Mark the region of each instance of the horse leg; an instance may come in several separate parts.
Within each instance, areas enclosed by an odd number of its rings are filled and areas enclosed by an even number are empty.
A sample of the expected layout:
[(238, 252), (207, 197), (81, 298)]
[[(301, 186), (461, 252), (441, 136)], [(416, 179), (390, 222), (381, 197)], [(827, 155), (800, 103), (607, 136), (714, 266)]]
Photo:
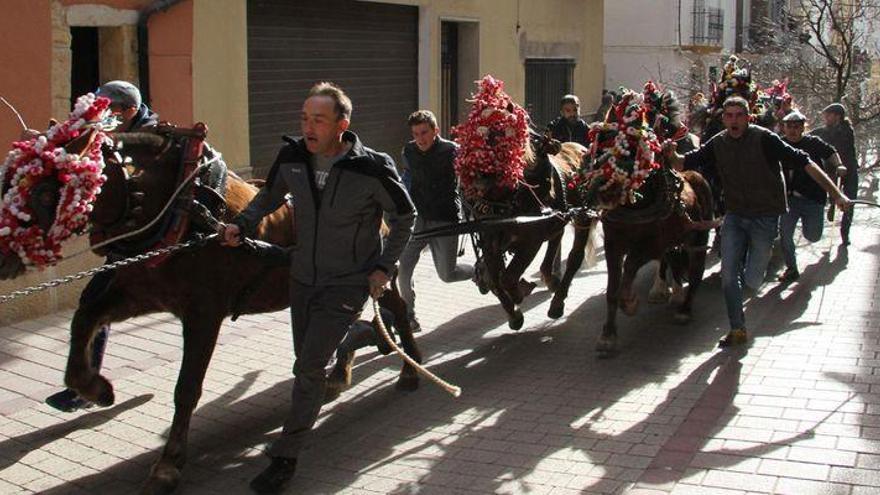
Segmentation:
[[(390, 311), (394, 316), (394, 326), (400, 340), (401, 346), (405, 353), (418, 363), (422, 363), (423, 359), (420, 351), (416, 343), (412, 328), (407, 313), (406, 303), (399, 293), (395, 279), (392, 283), (392, 290), (385, 292), (379, 302), (382, 307)], [(405, 391), (415, 391), (419, 385), (419, 377), (417, 371), (411, 365), (404, 363), (396, 385), (397, 389)]]
[(521, 287), (520, 281), (527, 267), (534, 259), (540, 249), (543, 240), (533, 240), (529, 242), (520, 244), (514, 252), (513, 256), (509, 264), (502, 272), (501, 281), (502, 287), (510, 296), (515, 304), (520, 304), (534, 286), (533, 284), (529, 287)]
[(661, 258), (659, 266), (655, 276), (654, 282), (649, 292), (648, 299), (648, 303), (660, 304), (668, 302), (670, 298), (670, 285), (666, 279), (669, 268), (669, 265), (665, 256)]
[(149, 312), (148, 308), (140, 307), (127, 297), (124, 291), (111, 285), (100, 297), (83, 304), (76, 310), (71, 325), (71, 342), (65, 374), (65, 385), (87, 400), (103, 407), (112, 405), (116, 401), (112, 385), (94, 366), (92, 347), (97, 331), (103, 325)]
[(167, 442), (160, 457), (152, 467), (150, 475), (141, 491), (142, 494), (166, 494), (172, 492), (177, 487), (186, 458), (188, 434), (192, 414), (201, 396), (204, 378), (213, 353), (220, 327), (223, 320), (215, 315), (192, 314), (182, 317), (184, 342), (183, 351), (183, 358), (174, 394), (175, 411)]
[(704, 234), (699, 237), (698, 245), (690, 250), (688, 258), (688, 287), (683, 301), (674, 315), (674, 319), (678, 322), (683, 324), (691, 322), (692, 314), (692, 306), (693, 300), (702, 282), (705, 269), (707, 254), (705, 248), (708, 241), (708, 234)]
[(568, 291), (575, 275), (580, 268), (584, 259), (586, 246), (591, 232), (587, 229), (575, 229), (574, 232), (573, 246), (567, 258), (565, 272), (553, 297), (548, 312), (548, 317), (555, 319), (560, 317), (564, 314), (565, 300), (568, 295)]
[(558, 234), (548, 239), (546, 252), (540, 268), (541, 276), (542, 281), (549, 290), (554, 293), (559, 289), (560, 283), (559, 277), (554, 274), (553, 269), (555, 261), (559, 254), (561, 246), (561, 242), (564, 232), (564, 227)]
[(606, 233), (605, 250), (608, 277), (606, 289), (606, 321), (596, 345), (596, 351), (600, 357), (612, 357), (617, 349), (617, 334), (616, 321), (619, 293), (622, 274), (622, 268), (624, 252), (621, 246), (609, 241), (610, 234)]
[(500, 250), (484, 250), (485, 272), (488, 276), (486, 280), (487, 286), (495, 295), (508, 315), (508, 327), (514, 330), (519, 330), (522, 326), (524, 322), (524, 317), (520, 309), (508, 292), (502, 285), (501, 279), (503, 271), (502, 254)]

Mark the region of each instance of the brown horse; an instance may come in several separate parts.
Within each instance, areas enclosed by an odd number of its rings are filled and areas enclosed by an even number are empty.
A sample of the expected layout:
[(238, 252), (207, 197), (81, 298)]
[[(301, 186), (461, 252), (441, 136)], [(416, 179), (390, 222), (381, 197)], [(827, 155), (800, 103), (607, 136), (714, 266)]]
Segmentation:
[[(560, 282), (553, 274), (553, 264), (559, 250), (564, 229), (569, 218), (561, 213), (565, 208), (564, 190), (559, 170), (578, 167), (582, 156), (574, 152), (560, 152), (560, 148), (566, 149), (574, 143), (560, 144), (542, 136), (534, 136), (526, 145), (526, 165), (523, 182), (511, 191), (497, 187), (493, 176), (478, 179), (477, 188), (481, 193), (476, 197), (466, 199), (476, 220), (491, 220), (505, 217), (546, 215), (545, 220), (499, 229), (488, 228), (474, 235), (479, 253), (477, 267), (478, 284), (482, 290), (492, 290), (508, 315), (508, 324), (511, 329), (520, 330), (525, 320), (519, 305), (525, 296), (534, 288), (534, 284), (521, 279), (524, 272), (534, 259), (544, 242), (549, 243), (540, 268), (542, 281), (553, 291)], [(506, 262), (506, 253), (513, 255), (510, 262)], [(553, 210), (557, 214), (547, 214)]]
[[(692, 302), (701, 282), (705, 270), (708, 230), (713, 227), (713, 208), (711, 191), (707, 182), (696, 172), (675, 172), (665, 168), (653, 173), (642, 188), (643, 199), (637, 205), (619, 207), (602, 212), (601, 220), (603, 225), (605, 254), (608, 277), (606, 294), (607, 308), (606, 321), (596, 347), (598, 353), (603, 356), (612, 355), (616, 350), (617, 327), (616, 320), (618, 306), (626, 315), (635, 315), (639, 303), (632, 286), (638, 269), (651, 260), (667, 259), (671, 268), (680, 270), (675, 277), (686, 276), (689, 283), (688, 291), (676, 313), (676, 321), (685, 322), (691, 319)], [(561, 317), (568, 286), (583, 257), (579, 258), (570, 258), (560, 287), (551, 303), (550, 317)], [(686, 267), (677, 262), (682, 252), (686, 254)], [(585, 242), (584, 236), (576, 244)], [(574, 248), (573, 253), (583, 253)]]
[[(223, 320), (229, 315), (277, 311), (289, 306), (289, 271), (285, 263), (267, 264), (266, 260), (245, 248), (227, 248), (215, 243), (208, 243), (202, 247), (173, 254), (156, 267), (137, 264), (117, 269), (109, 276), (95, 277), (85, 290), (71, 325), (71, 345), (64, 382), (83, 397), (101, 406), (113, 405), (114, 395), (112, 384), (93, 368), (90, 361), (90, 349), (94, 336), (101, 325), (155, 312), (170, 312), (182, 321), (183, 359), (174, 394), (175, 411), (168, 440), (143, 489), (143, 493), (169, 493), (177, 486), (186, 458), (187, 435), (191, 418), (201, 394), (203, 382)], [(107, 182), (94, 205), (90, 229), (110, 237), (141, 227), (158, 215), (180, 184), (183, 142), (175, 133), (142, 132), (113, 136), (119, 150), (105, 149)], [(290, 209), (283, 207), (264, 219), (258, 230), (258, 238), (281, 246), (289, 246), (295, 241)], [(246, 206), (259, 189), (229, 172), (223, 197), (226, 207), (221, 220), (229, 221)], [(396, 328), (407, 353), (420, 363), (421, 357), (409, 328), (403, 301), (392, 290), (379, 302), (394, 313)], [(418, 383), (414, 370), (405, 365), (397, 385), (412, 390)], [(0, 258), (0, 273), (14, 274), (20, 271), (21, 261), (14, 257)], [(86, 143), (79, 139), (67, 145), (69, 151), (78, 152)], [(126, 161), (112, 158), (118, 150), (136, 166), (125, 166)]]

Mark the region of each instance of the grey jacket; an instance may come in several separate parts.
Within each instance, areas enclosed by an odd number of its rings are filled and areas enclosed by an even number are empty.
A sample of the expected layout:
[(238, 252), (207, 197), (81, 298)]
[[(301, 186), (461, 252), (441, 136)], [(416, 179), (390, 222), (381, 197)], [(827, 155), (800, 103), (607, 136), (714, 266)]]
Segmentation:
[[(291, 275), (297, 282), (307, 285), (368, 285), (368, 274), (378, 268), (390, 274), (412, 233), (415, 215), (414, 206), (396, 171), (393, 160), (386, 154), (364, 147), (356, 135), (348, 130), (342, 138), (352, 143), (351, 151), (332, 167), (323, 192), (318, 194), (309, 153), (302, 138), (283, 137), (288, 144), (281, 149), (269, 173), (266, 184), (245, 209), (233, 220), (247, 236), (252, 236), (262, 218), (282, 205), (288, 192), (293, 199), (296, 230), (296, 244), (292, 247)], [(379, 230), (384, 211), (390, 231), (383, 245)]]

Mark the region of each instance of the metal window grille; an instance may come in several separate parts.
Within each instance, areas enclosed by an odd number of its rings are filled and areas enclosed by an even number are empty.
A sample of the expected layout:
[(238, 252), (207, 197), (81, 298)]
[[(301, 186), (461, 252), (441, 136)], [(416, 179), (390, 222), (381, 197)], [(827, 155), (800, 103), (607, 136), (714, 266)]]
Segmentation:
[(692, 15), (693, 23), (692, 44), (697, 45), (720, 45), (723, 39), (724, 21), (724, 9), (713, 7), (707, 7), (704, 0), (695, 0)]
[(559, 115), (560, 107), (560, 101), (563, 96), (572, 93), (574, 61), (569, 59), (527, 59), (525, 63), (526, 81), (525, 87), (526, 97), (525, 102), (526, 108), (529, 112), (534, 126), (539, 129), (543, 129), (552, 120)]

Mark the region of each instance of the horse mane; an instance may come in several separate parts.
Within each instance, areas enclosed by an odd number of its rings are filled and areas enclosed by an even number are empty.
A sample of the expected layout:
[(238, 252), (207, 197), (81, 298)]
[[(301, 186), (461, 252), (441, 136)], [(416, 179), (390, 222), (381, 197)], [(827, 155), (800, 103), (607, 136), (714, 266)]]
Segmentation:
[(561, 151), (555, 155), (553, 162), (565, 178), (573, 175), (582, 167), (584, 156), (588, 153), (588, 149), (578, 143), (572, 142), (566, 142), (561, 144)]
[(137, 132), (131, 132), (119, 133), (114, 135), (114, 140), (124, 148), (128, 147), (147, 148), (151, 148), (155, 149), (163, 147), (166, 142), (166, 137), (155, 133), (139, 131)]

